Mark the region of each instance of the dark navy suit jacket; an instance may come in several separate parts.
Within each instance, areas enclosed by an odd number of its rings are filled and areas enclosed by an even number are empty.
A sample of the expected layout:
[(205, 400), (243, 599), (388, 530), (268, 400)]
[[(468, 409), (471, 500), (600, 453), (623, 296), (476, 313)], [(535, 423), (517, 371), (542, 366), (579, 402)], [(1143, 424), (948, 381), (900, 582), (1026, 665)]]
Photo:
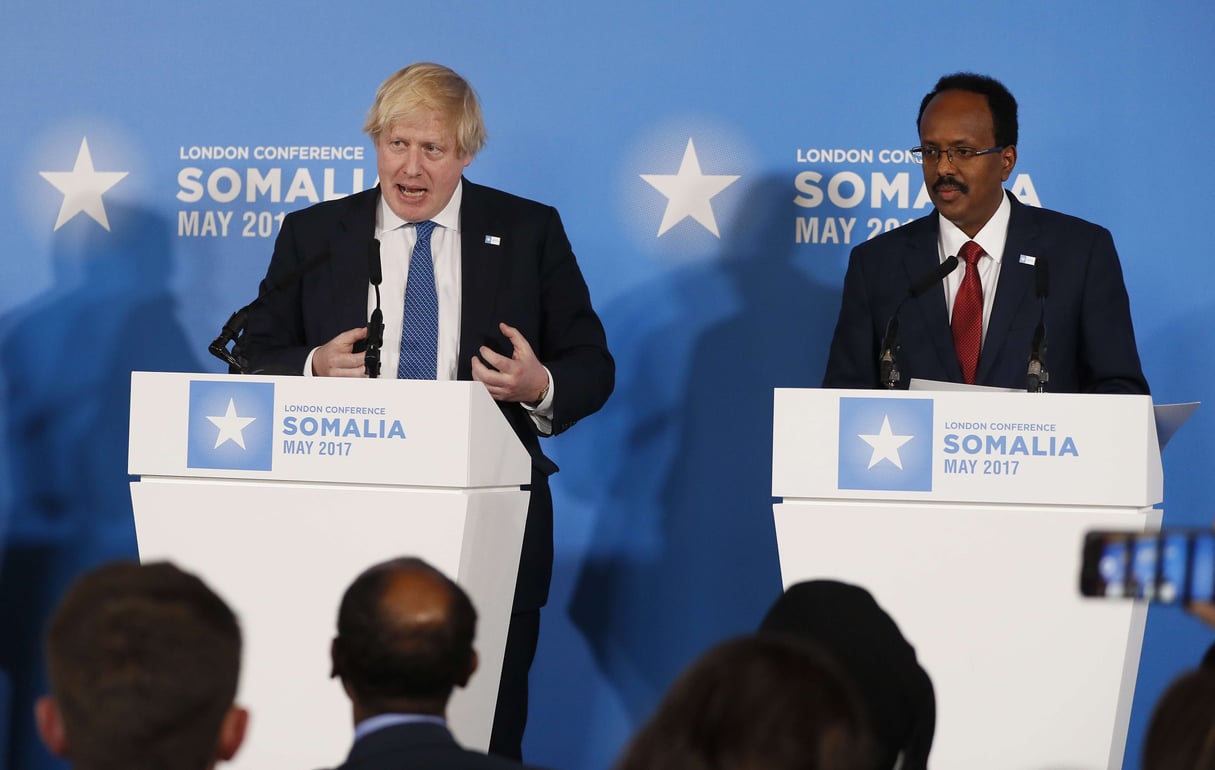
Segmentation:
[[(1049, 277), (1045, 305), (1047, 343), (1048, 392), (1102, 392), (1144, 394), (1149, 392), (1138, 355), (1121, 267), (1110, 232), (1100, 226), (1057, 212), (1023, 205), (1010, 195), (1012, 210), (996, 294), (976, 373), (976, 384), (1024, 390), (1034, 331), (1042, 312), (1036, 289), (1034, 264), (1020, 258), (1024, 255), (1046, 263)], [(913, 286), (939, 265), (938, 241), (939, 219), (937, 211), (853, 248), (845, 277), (841, 306), (822, 386), (826, 387), (879, 388), (879, 354), (887, 322)], [(906, 388), (912, 378), (957, 382), (964, 381), (954, 347), (942, 284), (906, 302), (899, 314), (899, 387)]]
[(383, 728), (367, 735), (355, 742), (346, 761), (336, 770), (461, 770), (523, 770), (525, 766), (509, 760), (464, 749), (457, 744), (448, 730), (437, 724), (413, 723)]
[[(554, 385), (552, 432), (557, 435), (602, 406), (614, 388), (614, 362), (606, 346), (605, 334), (556, 209), (464, 180), (460, 213), (462, 292), (457, 379), (471, 380), (471, 360), (482, 344), (509, 358), (513, 348), (497, 326), (503, 321), (520, 331), (552, 374)], [(334, 201), (324, 202), (285, 217), (258, 303), (250, 310), (243, 347), (253, 372), (300, 374), (310, 351), (344, 331), (367, 325), (368, 253), (374, 232), (379, 187)], [(552, 509), (547, 477), (558, 468), (540, 449), (539, 434), (527, 413), (518, 403), (498, 404), (533, 460), (532, 490), (514, 609), (536, 609), (546, 601), (552, 566)], [(309, 265), (301, 279), (283, 281), (300, 265)]]

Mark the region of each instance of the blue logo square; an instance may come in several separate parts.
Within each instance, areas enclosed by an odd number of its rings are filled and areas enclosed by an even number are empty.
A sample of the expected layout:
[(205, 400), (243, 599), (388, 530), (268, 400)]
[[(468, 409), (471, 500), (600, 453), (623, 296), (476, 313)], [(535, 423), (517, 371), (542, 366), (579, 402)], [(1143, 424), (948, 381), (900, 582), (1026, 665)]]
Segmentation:
[(187, 450), (187, 467), (194, 468), (245, 470), (272, 470), (273, 447), (274, 384), (261, 382), (191, 381), (189, 396), (189, 416)]
[(843, 398), (839, 402), (838, 488), (859, 490), (932, 491), (933, 401), (929, 399)]

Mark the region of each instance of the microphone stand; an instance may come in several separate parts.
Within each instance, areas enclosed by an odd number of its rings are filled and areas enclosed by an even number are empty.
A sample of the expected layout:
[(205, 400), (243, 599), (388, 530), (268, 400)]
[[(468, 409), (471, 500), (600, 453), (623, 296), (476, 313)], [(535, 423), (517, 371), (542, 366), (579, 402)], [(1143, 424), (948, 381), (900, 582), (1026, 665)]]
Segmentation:
[(898, 312), (902, 305), (889, 319), (883, 339), (879, 364), (880, 371), (879, 376), (879, 382), (884, 389), (894, 389), (899, 381), (901, 376), (897, 365), (896, 354), (899, 346), (898, 341)]
[(208, 345), (208, 350), (211, 354), (224, 361), (229, 365), (230, 373), (248, 374), (248, 363), (241, 350), (241, 340), (252, 302), (233, 313), (222, 329), (220, 334)]
[(365, 372), (370, 379), (379, 377), (381, 369), (381, 349), (383, 342), (384, 323), (381, 307), (380, 286), (382, 279), (382, 274), (380, 254), (380, 242), (376, 239), (372, 239), (369, 250), (369, 275), (371, 284), (375, 292), (375, 307), (369, 319), (365, 353)]
[(935, 269), (919, 279), (909, 290), (906, 296), (901, 300), (889, 319), (883, 336), (879, 358), (879, 384), (886, 389), (895, 389), (901, 377), (897, 362), (897, 354), (900, 348), (898, 338), (899, 314), (908, 300), (918, 297), (933, 286), (938, 284), (959, 265), (958, 257), (950, 255)]
[(1046, 386), (1049, 380), (1049, 373), (1045, 365), (1047, 350), (1047, 342), (1045, 324), (1045, 305), (1048, 295), (1048, 266), (1044, 257), (1038, 257), (1035, 262), (1036, 293), (1040, 303), (1040, 317), (1032, 339), (1031, 352), (1027, 371), (1026, 392), (1037, 393), (1046, 392)]

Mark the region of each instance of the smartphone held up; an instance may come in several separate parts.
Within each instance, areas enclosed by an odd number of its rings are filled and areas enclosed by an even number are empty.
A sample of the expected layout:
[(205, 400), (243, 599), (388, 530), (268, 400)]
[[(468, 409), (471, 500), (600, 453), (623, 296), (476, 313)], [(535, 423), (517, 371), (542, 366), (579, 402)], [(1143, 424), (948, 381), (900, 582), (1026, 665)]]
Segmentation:
[(1187, 604), (1191, 602), (1211, 602), (1215, 597), (1215, 531), (1192, 529), (1167, 529), (1157, 532), (1095, 531), (1087, 533), (1084, 541), (1080, 585), (1081, 594), (1089, 597), (1130, 598), (1170, 604)]

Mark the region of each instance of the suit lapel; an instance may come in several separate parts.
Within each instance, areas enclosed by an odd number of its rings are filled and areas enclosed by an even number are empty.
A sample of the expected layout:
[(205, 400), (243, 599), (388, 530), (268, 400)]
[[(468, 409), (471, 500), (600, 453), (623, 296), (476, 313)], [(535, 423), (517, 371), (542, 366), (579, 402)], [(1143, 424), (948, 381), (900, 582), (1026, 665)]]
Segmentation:
[[(962, 373), (958, 362), (949, 321), (944, 289), (938, 284), (908, 302), (903, 312), (918, 313), (942, 368), (950, 381), (962, 381)], [(935, 210), (921, 221), (924, 225), (909, 231), (903, 263), (905, 271), (908, 290), (917, 282), (940, 265), (938, 238), (938, 214)]]
[(460, 215), (461, 265), (461, 327), (456, 379), (471, 380), (471, 359), (479, 348), (488, 341), (485, 336), (488, 330), (496, 329), (493, 300), (497, 293), (502, 260), (511, 246), (510, 242), (488, 243), (489, 236), (501, 237), (502, 232), (491, 232), (492, 214), (483, 188), (464, 179)]
[(1021, 254), (1035, 254), (1034, 243), (1037, 236), (1031, 213), (1025, 206), (1010, 196), (1011, 208), (1009, 226), (992, 313), (988, 324), (975, 381), (984, 384), (1003, 355), (1023, 355), (1028, 357), (1029, 351), (1006, 350), (1010, 327), (1020, 309), (1025, 303), (1033, 301), (1034, 267), (1019, 262)]
[(367, 324), (367, 295), (369, 283), (369, 245), (375, 234), (376, 206), (379, 200), (379, 187), (350, 197), (351, 205), (340, 221), (340, 227), (331, 244), (331, 270), (330, 283), (332, 287), (334, 308), (339, 332)]

